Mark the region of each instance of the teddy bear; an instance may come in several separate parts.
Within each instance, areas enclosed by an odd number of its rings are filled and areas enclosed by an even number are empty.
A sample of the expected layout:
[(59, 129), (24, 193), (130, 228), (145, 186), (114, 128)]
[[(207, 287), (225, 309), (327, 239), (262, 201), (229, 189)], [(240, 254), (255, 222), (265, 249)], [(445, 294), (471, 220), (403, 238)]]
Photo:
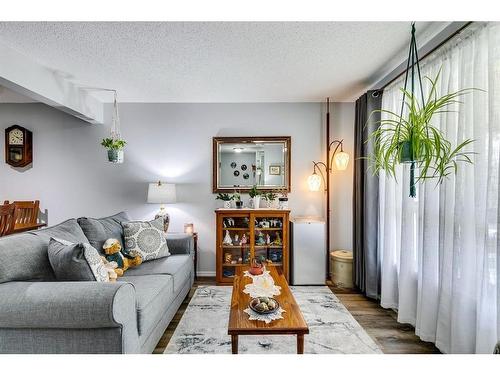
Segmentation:
[(134, 252), (126, 252), (121, 246), (120, 242), (116, 239), (110, 237), (103, 245), (103, 249), (105, 253), (105, 257), (108, 262), (116, 262), (118, 267), (114, 269), (115, 273), (120, 277), (128, 268), (137, 266), (141, 264), (142, 260), (141, 256)]
[(115, 270), (118, 266), (116, 262), (114, 261), (110, 262), (103, 256), (101, 256), (102, 261), (107, 272), (108, 272), (109, 280), (110, 282), (114, 282), (116, 281), (118, 276)]

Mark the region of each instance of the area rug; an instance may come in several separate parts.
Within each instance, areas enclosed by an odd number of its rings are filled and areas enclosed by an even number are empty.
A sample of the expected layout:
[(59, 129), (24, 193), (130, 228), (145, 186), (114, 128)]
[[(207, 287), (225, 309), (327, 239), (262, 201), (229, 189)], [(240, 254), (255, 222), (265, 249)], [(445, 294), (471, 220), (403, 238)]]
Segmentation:
[[(350, 354), (354, 353), (371, 354), (382, 353), (379, 348), (328, 287), (324, 286), (290, 286), (296, 300), (299, 304), (304, 317), (309, 327), (310, 333), (305, 336), (305, 353), (332, 354)], [(164, 353), (169, 354), (197, 354), (212, 353), (231, 354), (231, 339), (227, 332), (227, 328), (232, 290), (232, 286), (199, 286), (195, 292)], [(296, 336), (287, 335), (277, 336), (265, 335), (267, 336), (239, 336), (239, 354), (289, 354), (296, 353)]]

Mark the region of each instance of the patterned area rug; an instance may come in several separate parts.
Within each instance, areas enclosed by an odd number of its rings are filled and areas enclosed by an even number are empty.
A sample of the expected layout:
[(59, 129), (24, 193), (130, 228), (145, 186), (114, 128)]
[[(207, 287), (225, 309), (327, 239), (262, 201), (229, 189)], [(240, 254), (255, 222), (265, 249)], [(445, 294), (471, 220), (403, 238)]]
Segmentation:
[[(354, 353), (373, 354), (382, 353), (376, 344), (362, 328), (328, 287), (324, 286), (315, 287), (294, 286), (290, 287), (299, 305), (310, 330), (310, 334), (305, 336), (305, 353), (332, 354), (349, 354)], [(169, 354), (195, 354), (212, 353), (231, 354), (231, 339), (227, 332), (232, 286), (199, 286), (195, 292), (164, 353)], [(254, 354), (281, 354), (296, 353), (296, 336), (287, 335), (281, 336), (239, 336), (239, 353)]]

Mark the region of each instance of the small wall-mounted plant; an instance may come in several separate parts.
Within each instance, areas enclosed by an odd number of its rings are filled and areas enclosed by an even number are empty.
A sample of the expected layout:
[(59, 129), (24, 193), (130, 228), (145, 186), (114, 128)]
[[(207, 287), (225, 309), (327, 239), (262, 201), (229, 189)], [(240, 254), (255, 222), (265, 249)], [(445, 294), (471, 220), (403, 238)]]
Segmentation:
[(124, 158), (124, 154), (123, 150), (126, 145), (126, 141), (121, 139), (105, 138), (101, 141), (101, 145), (107, 149), (108, 156), (108, 160), (113, 163), (123, 163)]

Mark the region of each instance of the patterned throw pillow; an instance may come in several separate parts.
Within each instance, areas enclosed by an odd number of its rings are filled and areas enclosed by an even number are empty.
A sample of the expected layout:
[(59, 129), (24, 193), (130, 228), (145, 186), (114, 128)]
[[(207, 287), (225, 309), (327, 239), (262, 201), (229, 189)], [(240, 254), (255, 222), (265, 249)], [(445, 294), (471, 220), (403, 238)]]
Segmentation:
[(79, 243), (75, 244), (65, 240), (56, 238), (51, 238), (48, 249), (49, 260), (56, 276), (56, 279), (62, 281), (87, 281), (108, 282), (110, 281), (108, 272), (97, 250), (91, 245), (87, 243)]
[(140, 255), (141, 255), (143, 262), (169, 256), (170, 254), (167, 244), (166, 235), (163, 229), (163, 218), (161, 217), (154, 220), (145, 222), (134, 221), (126, 222), (122, 222), (124, 236), (125, 248), (128, 253), (134, 251)]

